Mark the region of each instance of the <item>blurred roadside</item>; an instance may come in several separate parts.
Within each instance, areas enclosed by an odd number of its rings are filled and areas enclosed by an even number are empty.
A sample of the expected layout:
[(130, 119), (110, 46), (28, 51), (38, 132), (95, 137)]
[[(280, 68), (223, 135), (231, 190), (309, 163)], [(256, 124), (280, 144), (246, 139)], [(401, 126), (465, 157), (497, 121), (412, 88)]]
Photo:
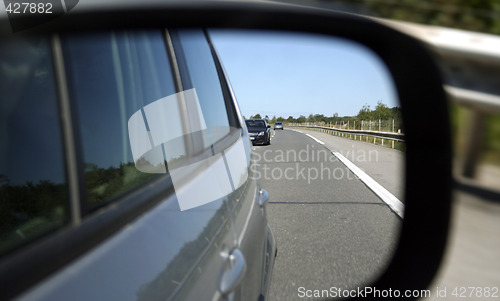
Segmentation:
[[(444, 86), (449, 102), (450, 124), (452, 134), (453, 162), (453, 176), (457, 184), (457, 188), (471, 193), (482, 190), (491, 195), (490, 199), (500, 200), (500, 59), (500, 36), (455, 29), (382, 19), (375, 19), (381, 22), (418, 39), (425, 43), (435, 57), (442, 74)], [(440, 139), (437, 131), (435, 139)], [(422, 116), (422, 122), (425, 122), (425, 116)]]
[[(452, 105), (450, 111), (454, 144), (454, 177), (457, 182), (462, 185), (463, 190), (473, 193), (472, 187), (497, 193), (496, 197), (500, 196), (500, 114), (488, 113), (480, 113), (479, 121), (474, 111), (466, 107), (458, 105)], [(495, 199), (493, 194), (489, 199), (500, 203), (500, 199)], [(474, 156), (474, 158), (467, 158), (467, 156)], [(466, 161), (471, 159), (471, 163)]]
[(500, 203), (490, 202), (480, 196), (460, 191), (454, 191), (454, 200), (455, 204), (453, 208), (449, 241), (441, 268), (436, 278), (429, 288), (432, 292), (430, 297), (425, 300), (498, 300), (498, 296), (494, 297), (491, 290), (498, 289), (500, 268), (500, 238), (498, 231), (500, 224)]
[[(474, 299), (489, 300), (498, 299), (484, 293), (492, 289), (498, 290), (498, 280), (500, 276), (500, 237), (496, 232), (500, 224), (500, 59), (500, 36), (486, 33), (482, 33), (396, 21), (380, 20), (426, 43), (435, 56), (441, 70), (449, 102), (453, 146), (453, 177), (455, 184), (453, 192), (454, 205), (452, 209), (449, 240), (440, 271), (430, 288), (433, 292), (431, 300), (441, 300)], [(494, 1), (476, 1), (490, 4)], [(499, 33), (496, 27), (489, 31)], [(435, 140), (440, 138), (437, 132)]]
[(373, 17), (389, 19), (415, 23), (467, 30), (477, 32), (488, 33), (500, 35), (500, 3), (495, 0), (270, 0), (274, 2), (282, 2), (315, 7), (330, 9)]

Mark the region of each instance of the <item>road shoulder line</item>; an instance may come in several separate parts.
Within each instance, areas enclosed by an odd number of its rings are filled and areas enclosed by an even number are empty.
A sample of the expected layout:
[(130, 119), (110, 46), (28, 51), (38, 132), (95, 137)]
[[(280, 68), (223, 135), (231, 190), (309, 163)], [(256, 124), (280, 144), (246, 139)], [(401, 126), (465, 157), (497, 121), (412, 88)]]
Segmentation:
[(333, 156), (334, 155), (362, 181), (367, 186), (380, 198), (397, 214), (403, 219), (404, 213), (404, 204), (381, 185), (374, 180), (367, 174), (354, 164), (338, 152), (332, 152)]
[(324, 142), (318, 139), (311, 135), (307, 134), (304, 135), (306, 135), (314, 140), (320, 144), (322, 145), (326, 144)]

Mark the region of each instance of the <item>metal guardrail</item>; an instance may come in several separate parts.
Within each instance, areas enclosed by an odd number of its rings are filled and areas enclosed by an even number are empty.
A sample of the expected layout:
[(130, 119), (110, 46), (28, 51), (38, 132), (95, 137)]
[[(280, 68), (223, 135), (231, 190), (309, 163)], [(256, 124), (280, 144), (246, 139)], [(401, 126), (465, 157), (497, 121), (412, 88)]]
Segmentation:
[(480, 111), (486, 113), (493, 113), (500, 114), (500, 96), (490, 94), (481, 92), (463, 89), (446, 85), (445, 84), (444, 88), (449, 100), (457, 104), (465, 106), (473, 110)]
[(384, 145), (383, 142), (384, 139), (392, 141), (392, 148), (394, 148), (394, 141), (401, 142), (405, 142), (403, 133), (385, 132), (378, 131), (364, 130), (359, 130), (341, 129), (332, 127), (328, 127), (312, 125), (291, 125), (291, 127), (309, 128), (318, 129), (325, 131), (335, 132), (344, 134), (355, 135), (355, 140), (357, 135), (360, 135), (360, 141), (362, 136), (371, 137), (375, 138), (374, 142), (375, 144), (377, 138), (382, 140), (382, 145)]

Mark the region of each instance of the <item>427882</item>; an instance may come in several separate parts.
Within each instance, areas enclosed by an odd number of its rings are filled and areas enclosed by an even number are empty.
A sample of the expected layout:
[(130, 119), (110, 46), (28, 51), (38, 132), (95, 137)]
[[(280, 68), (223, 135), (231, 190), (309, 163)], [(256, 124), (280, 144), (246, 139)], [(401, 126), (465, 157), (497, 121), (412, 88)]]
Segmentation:
[(497, 287), (474, 287), (470, 286), (472, 287), (455, 287), (452, 292), (451, 295), (457, 298), (498, 298), (499, 296), (499, 288)]
[(8, 3), (7, 7), (6, 8), (6, 12), (10, 14), (52, 14), (52, 10), (53, 6), (52, 3), (39, 3), (23, 2), (21, 3)]

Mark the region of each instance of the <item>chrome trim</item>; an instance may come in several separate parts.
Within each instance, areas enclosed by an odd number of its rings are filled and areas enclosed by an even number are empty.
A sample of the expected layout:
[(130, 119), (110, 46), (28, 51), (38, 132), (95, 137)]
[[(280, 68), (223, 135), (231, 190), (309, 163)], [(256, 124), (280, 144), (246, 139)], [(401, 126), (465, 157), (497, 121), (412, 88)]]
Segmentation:
[(60, 115), (64, 140), (65, 155), (67, 178), (69, 189), (70, 204), (71, 224), (74, 226), (80, 225), (82, 220), (81, 213), (81, 208), (80, 189), (78, 173), (78, 165), (76, 153), (74, 130), (71, 117), (71, 107), (67, 85), (61, 42), (60, 38), (58, 34), (54, 34), (51, 38), (51, 44), (53, 52), (54, 68), (56, 76), (60, 110)]

